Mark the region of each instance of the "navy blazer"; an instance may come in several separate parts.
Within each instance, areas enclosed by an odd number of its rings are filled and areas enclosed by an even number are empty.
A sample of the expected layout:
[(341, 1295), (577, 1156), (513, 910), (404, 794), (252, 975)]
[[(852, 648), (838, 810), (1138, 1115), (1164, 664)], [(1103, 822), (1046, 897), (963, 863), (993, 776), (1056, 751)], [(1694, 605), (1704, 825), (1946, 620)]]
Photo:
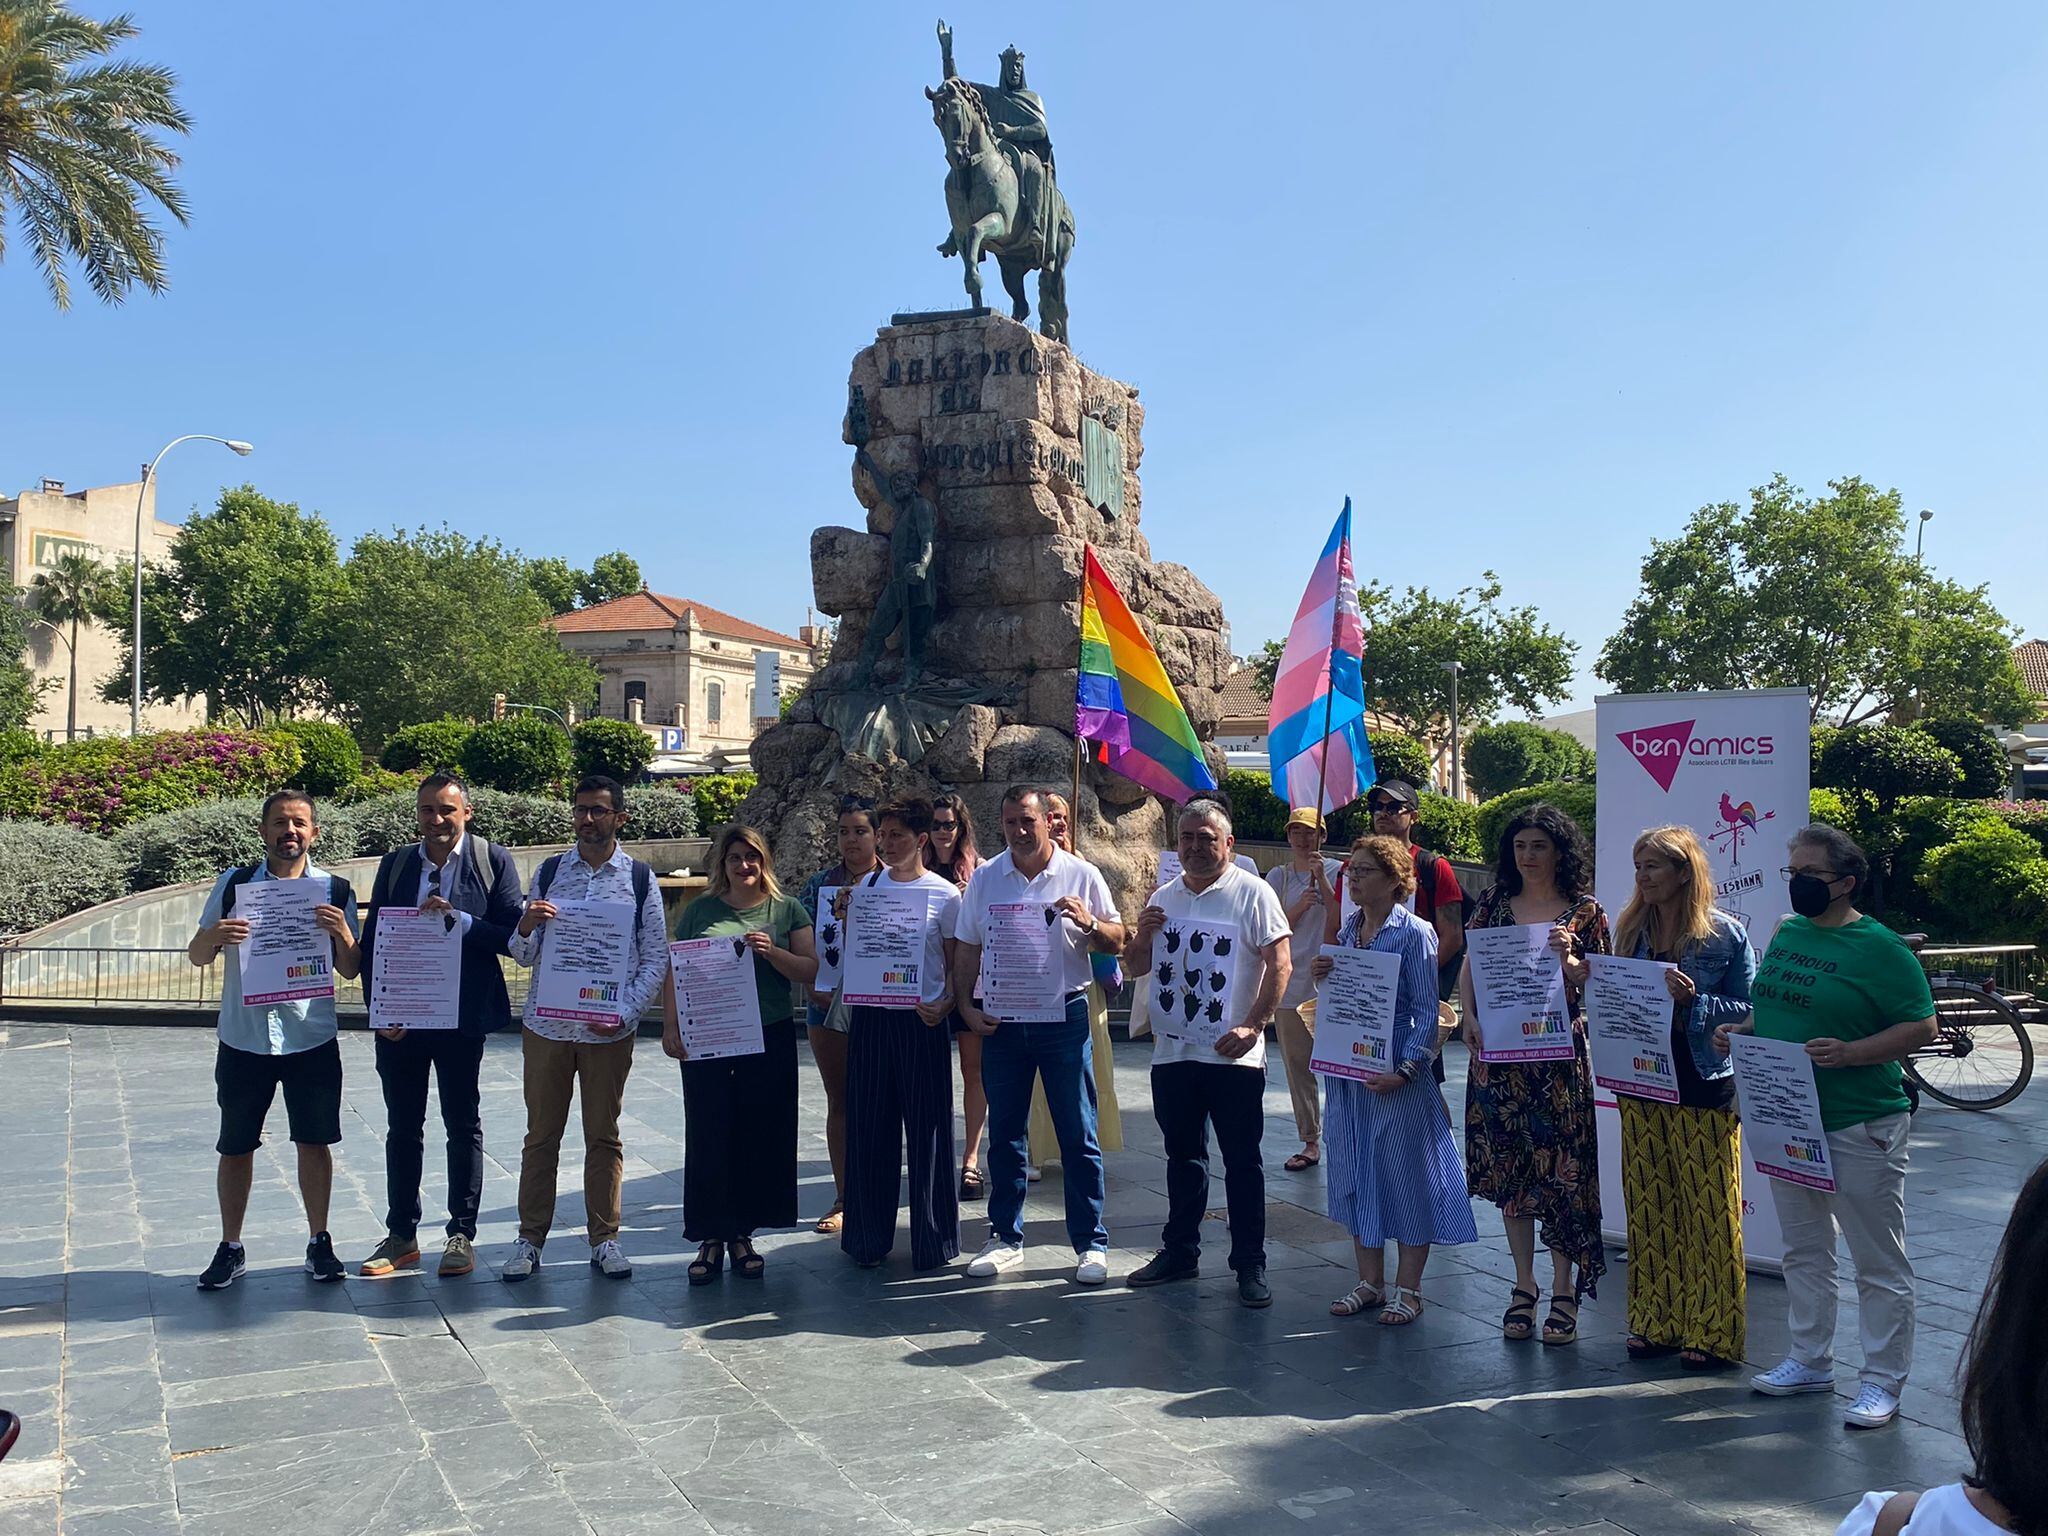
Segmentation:
[[(507, 1026), (513, 1021), (499, 957), (506, 955), (508, 940), (524, 913), (523, 887), (509, 851), (492, 842), (488, 847), (492, 879), (488, 891), (479, 883), (472, 850), (467, 844), (448, 862), (454, 876), (445, 895), (453, 907), (472, 916), (463, 941), (459, 1025), (462, 1034), (481, 1035)], [(362, 976), (370, 978), (380, 898), (387, 895), (390, 906), (411, 906), (416, 904), (422, 876), (423, 853), (418, 843), (384, 854), (371, 889), (371, 899), (362, 927)]]

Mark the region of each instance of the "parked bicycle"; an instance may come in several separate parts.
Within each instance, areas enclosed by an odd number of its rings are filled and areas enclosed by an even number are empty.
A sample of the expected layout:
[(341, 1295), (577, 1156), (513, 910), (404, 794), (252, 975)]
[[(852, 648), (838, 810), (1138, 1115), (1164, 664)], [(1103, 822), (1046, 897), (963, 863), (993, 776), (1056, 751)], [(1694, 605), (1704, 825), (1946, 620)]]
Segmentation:
[(1921, 1090), (1944, 1105), (1967, 1110), (1987, 1110), (2011, 1103), (2025, 1088), (2033, 1072), (2035, 1051), (2026, 1016), (2040, 1011), (2034, 995), (2002, 986), (1995, 976), (1968, 975), (1954, 963), (1966, 955), (2004, 956), (2031, 951), (2031, 946), (2000, 946), (1987, 949), (1927, 948), (1926, 934), (1907, 934), (1902, 936), (1927, 966), (1939, 1032), (1934, 1042), (1916, 1051), (1903, 1062), (1909, 1092), (1917, 1106)]

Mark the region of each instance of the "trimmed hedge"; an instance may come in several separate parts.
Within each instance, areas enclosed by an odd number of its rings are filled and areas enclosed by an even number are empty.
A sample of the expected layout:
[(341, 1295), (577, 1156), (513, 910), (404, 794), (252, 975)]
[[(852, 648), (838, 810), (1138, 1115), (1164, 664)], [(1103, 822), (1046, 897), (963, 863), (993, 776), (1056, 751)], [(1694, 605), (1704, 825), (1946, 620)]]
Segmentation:
[(385, 743), (379, 757), (380, 766), (391, 771), (422, 773), (460, 765), (463, 747), (475, 727), (466, 722), (450, 719), (411, 724), (394, 733)]
[(699, 836), (699, 824), (696, 804), (692, 793), (667, 785), (629, 786), (626, 791), (626, 805), (629, 815), (624, 834), (628, 839), (674, 839)]
[(45, 744), (31, 732), (24, 729), (0, 730), (0, 767), (11, 765), (40, 755), (45, 749)]
[(353, 736), (342, 725), (322, 720), (293, 720), (283, 722), (274, 728), (274, 733), (296, 741), (304, 759), (295, 785), (321, 797), (331, 797), (360, 777), (364, 770), (363, 754)]
[(1955, 793), (1970, 798), (1996, 797), (2008, 792), (2014, 773), (2009, 757), (1989, 728), (1977, 721), (1949, 719), (1921, 721), (1916, 728), (1937, 744), (1955, 755), (1964, 775)]
[(462, 770), (472, 786), (512, 792), (541, 793), (561, 788), (573, 769), (570, 739), (557, 727), (536, 716), (523, 714), (502, 720), (494, 720), (478, 726), (461, 746)]
[(756, 786), (757, 776), (751, 772), (720, 775), (708, 775), (680, 782), (693, 797), (699, 827), (707, 831), (724, 826), (737, 819), (740, 805)]
[(416, 796), (419, 783), (425, 776), (427, 770), (396, 771), (380, 766), (365, 768), (358, 778), (338, 791), (334, 798), (338, 804), (345, 806), (359, 805), (370, 800), (393, 794)]
[(116, 848), (107, 840), (78, 830), (23, 821), (0, 822), (0, 938), (28, 932), (76, 912), (124, 894), (128, 888), (127, 870)]
[(277, 734), (219, 730), (151, 733), (140, 737), (105, 737), (59, 744), (0, 770), (0, 815), (101, 832), (111, 831), (155, 815), (229, 797), (266, 793), (293, 783), (304, 761), (297, 741)]
[[(130, 888), (137, 891), (193, 881), (210, 880), (229, 867), (253, 863), (266, 853), (260, 834), (261, 796), (211, 802), (149, 818), (124, 830), (112, 843), (128, 872)], [(310, 858), (323, 868), (358, 854), (358, 828), (349, 811), (326, 802), (316, 803), (317, 836)]]
[(1427, 792), (1420, 797), (1414, 837), (1421, 846), (1451, 859), (1473, 863), (1487, 863), (1490, 855), (1479, 837), (1479, 806)]
[(574, 770), (577, 777), (599, 774), (611, 777), (624, 785), (631, 785), (639, 779), (654, 755), (654, 742), (645, 730), (631, 722), (597, 717), (578, 722), (572, 729)]
[(1541, 783), (1592, 780), (1595, 770), (1595, 755), (1573, 735), (1526, 721), (1511, 721), (1477, 727), (1468, 736), (1462, 749), (1463, 773), (1482, 800)]
[(1526, 787), (1495, 797), (1478, 807), (1476, 833), (1483, 853), (1477, 862), (1494, 863), (1501, 835), (1515, 814), (1526, 807), (1545, 802), (1552, 804), (1576, 822), (1590, 845), (1596, 837), (1596, 792), (1593, 784), (1552, 783)]
[(1957, 936), (1973, 941), (2038, 941), (2048, 926), (2048, 860), (2032, 837), (2000, 821), (1992, 820), (1972, 825), (1959, 839), (1926, 855), (1921, 874), (1922, 886), (1938, 905), (1939, 914), (1953, 926)]

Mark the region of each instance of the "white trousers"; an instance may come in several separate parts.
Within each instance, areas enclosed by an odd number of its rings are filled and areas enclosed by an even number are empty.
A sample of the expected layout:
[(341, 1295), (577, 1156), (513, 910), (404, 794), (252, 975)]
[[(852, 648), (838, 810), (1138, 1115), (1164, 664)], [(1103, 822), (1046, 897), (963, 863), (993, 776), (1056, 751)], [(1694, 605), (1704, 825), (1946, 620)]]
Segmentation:
[(1909, 1372), (1915, 1328), (1915, 1279), (1905, 1244), (1904, 1200), (1909, 1116), (1900, 1113), (1856, 1125), (1826, 1136), (1837, 1188), (1831, 1195), (1779, 1180), (1772, 1189), (1784, 1242), (1783, 1273), (1788, 1295), (1788, 1321), (1793, 1359), (1815, 1369), (1831, 1368), (1838, 1309), (1836, 1231), (1838, 1225), (1855, 1269), (1863, 1360), (1860, 1379), (1898, 1393)]

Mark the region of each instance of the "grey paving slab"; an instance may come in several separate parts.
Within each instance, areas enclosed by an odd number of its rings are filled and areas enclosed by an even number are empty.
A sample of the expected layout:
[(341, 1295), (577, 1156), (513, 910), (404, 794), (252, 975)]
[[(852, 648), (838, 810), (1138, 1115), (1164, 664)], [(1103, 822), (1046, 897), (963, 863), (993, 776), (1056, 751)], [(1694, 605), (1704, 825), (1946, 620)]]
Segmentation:
[[(305, 1237), (280, 1111), (260, 1155), (247, 1229), (252, 1275), (221, 1295), (192, 1286), (214, 1245), (211, 1035), (197, 1031), (0, 1027), (0, 1102), (18, 1172), (0, 1221), (0, 1398), (30, 1419), (21, 1447), (0, 1474), (0, 1533), (238, 1532), (296, 1528), (316, 1509), (321, 1530), (408, 1533), (556, 1530), (587, 1533), (1060, 1532), (1156, 1536), (1284, 1529), (1669, 1536), (1828, 1532), (1864, 1488), (1945, 1481), (1961, 1469), (1952, 1373), (2011, 1197), (2048, 1137), (2048, 1096), (2031, 1095), (2001, 1115), (1923, 1114), (1915, 1124), (1908, 1235), (1921, 1276), (1919, 1349), (1900, 1424), (1868, 1435), (1844, 1429), (1837, 1400), (1759, 1398), (1740, 1372), (1711, 1376), (1627, 1363), (1621, 1349), (1627, 1269), (1618, 1257), (1573, 1349), (1505, 1344), (1497, 1330), (1512, 1267), (1492, 1213), (1480, 1212), (1481, 1243), (1433, 1257), (1424, 1318), (1401, 1331), (1327, 1313), (1351, 1281), (1349, 1240), (1322, 1215), (1323, 1174), (1278, 1171), (1293, 1144), (1284, 1091), (1268, 1094), (1269, 1227), (1276, 1305), (1260, 1313), (1237, 1306), (1221, 1220), (1208, 1224), (1203, 1278), (1154, 1292), (1077, 1287), (1060, 1219), (1058, 1169), (1030, 1193), (1026, 1266), (996, 1283), (890, 1265), (860, 1272), (809, 1226), (762, 1236), (767, 1278), (690, 1288), (679, 1227), (680, 1094), (673, 1072), (635, 1074), (624, 1123), (629, 1283), (606, 1282), (585, 1264), (577, 1149), (565, 1148), (549, 1264), (525, 1286), (501, 1283), (523, 1118), (517, 1040), (493, 1040), (484, 1066), (487, 1178), (476, 1275), (314, 1285), (299, 1269)], [(1109, 1221), (1119, 1277), (1151, 1253), (1166, 1203), (1143, 1048), (1117, 1047), (1127, 1149), (1109, 1158)], [(331, 1230), (352, 1263), (381, 1237), (383, 1110), (366, 1039), (350, 1035)], [(816, 1076), (806, 1064), (800, 1153), (807, 1218), (831, 1200)], [(1769, 1365), (1784, 1342), (1783, 1286), (1752, 1278), (1751, 1359)], [(1840, 1383), (1853, 1386), (1855, 1293), (1844, 1279)], [(428, 1168), (428, 1237), (445, 1194), (440, 1168)], [(968, 1206), (963, 1247), (977, 1247), (986, 1209)]]

